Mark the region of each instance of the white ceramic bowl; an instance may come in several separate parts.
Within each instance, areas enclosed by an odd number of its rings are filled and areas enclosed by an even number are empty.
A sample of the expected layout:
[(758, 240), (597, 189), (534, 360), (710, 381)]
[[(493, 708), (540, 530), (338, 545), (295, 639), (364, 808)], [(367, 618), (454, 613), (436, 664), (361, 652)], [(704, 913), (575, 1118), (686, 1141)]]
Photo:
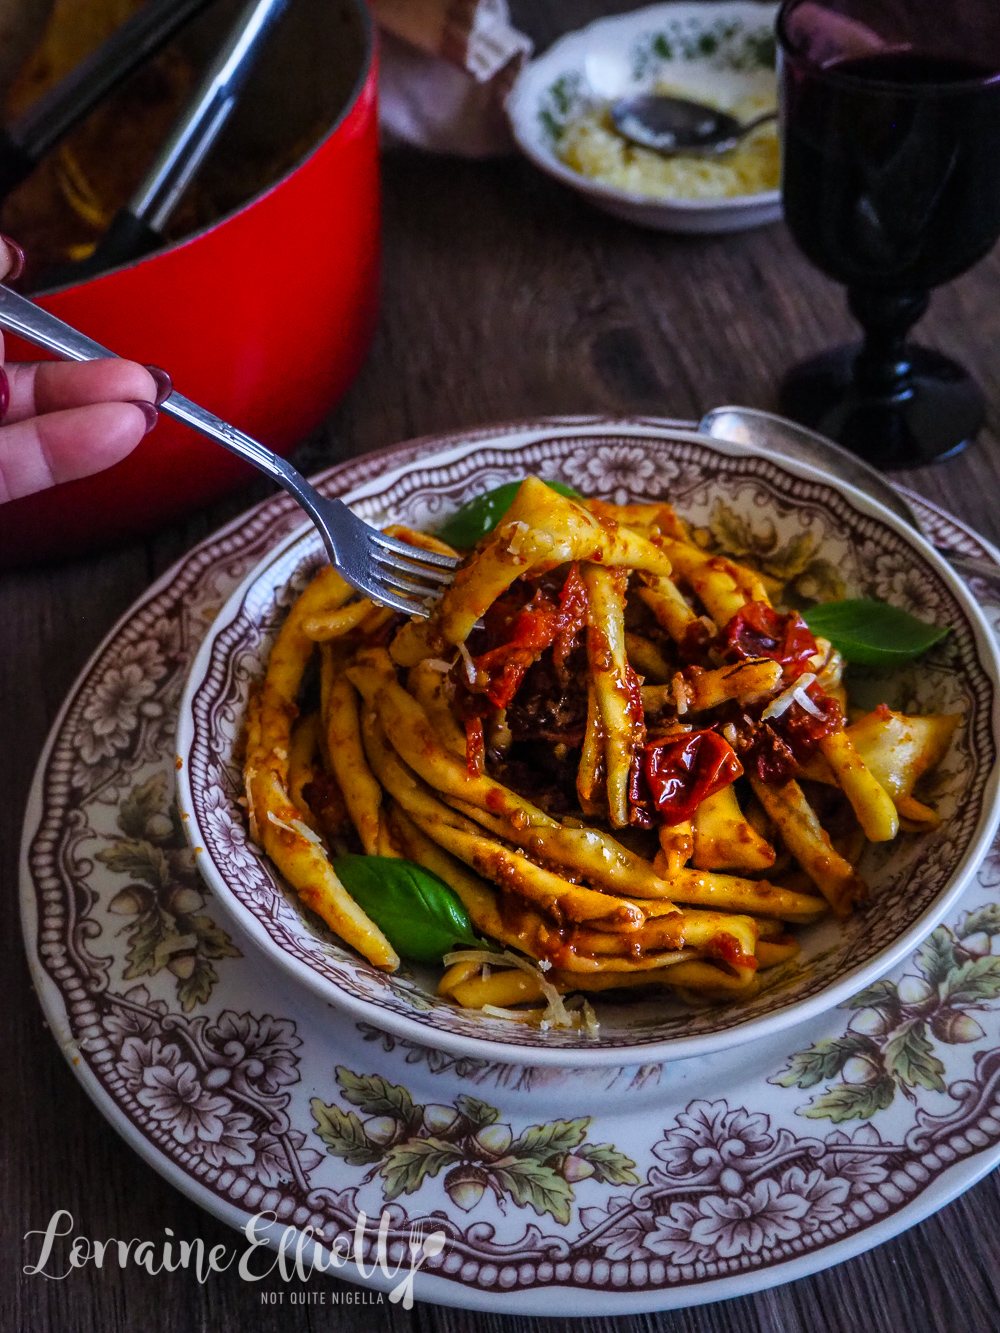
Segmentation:
[(556, 146), (567, 123), (596, 101), (604, 102), (626, 94), (646, 91), (661, 82), (683, 89), (693, 100), (718, 100), (724, 105), (774, 88), (774, 23), (779, 5), (750, 0), (707, 0), (703, 3), (666, 3), (603, 19), (566, 36), (522, 69), (507, 100), (507, 113), (518, 145), (538, 167), (576, 190), (602, 210), (629, 221), (662, 230), (687, 233), (732, 232), (776, 220), (782, 215), (779, 189), (748, 195), (708, 199), (653, 198), (583, 175), (561, 161)]
[(802, 963), (745, 1003), (691, 1010), (660, 994), (620, 1005), (597, 1000), (600, 1034), (537, 1030), (451, 1007), (433, 994), (439, 970), (407, 966), (389, 977), (356, 956), (311, 915), (247, 836), (240, 769), (232, 757), (243, 726), (248, 685), (262, 675), (268, 651), (292, 601), (322, 561), (320, 542), (309, 524), (268, 554), (223, 606), (194, 663), (179, 713), (178, 798), (202, 874), (229, 912), (237, 930), (287, 972), (331, 1004), (402, 1038), (453, 1053), (514, 1063), (574, 1066), (639, 1064), (697, 1055), (758, 1038), (821, 1012), (860, 990), (909, 954), (957, 900), (991, 842), (1000, 812), (996, 759), (1000, 729), (1000, 666), (994, 641), (969, 591), (930, 545), (874, 500), (813, 468), (750, 454), (746, 449), (653, 421), (561, 418), (406, 446), (357, 461), (345, 499), (367, 520), (434, 527), (455, 507), (492, 486), (530, 473), (571, 482), (579, 491), (619, 502), (668, 498), (696, 524), (725, 529), (725, 505), (763, 538), (773, 523), (775, 563), (796, 539), (812, 538), (806, 568), (792, 577), (842, 580), (846, 595), (880, 597), (953, 630), (915, 666), (893, 677), (887, 702), (910, 711), (962, 711), (965, 716), (939, 769), (934, 799), (944, 818), (938, 830), (869, 849), (861, 868), (872, 889), (871, 900), (843, 925), (828, 920), (800, 933)]

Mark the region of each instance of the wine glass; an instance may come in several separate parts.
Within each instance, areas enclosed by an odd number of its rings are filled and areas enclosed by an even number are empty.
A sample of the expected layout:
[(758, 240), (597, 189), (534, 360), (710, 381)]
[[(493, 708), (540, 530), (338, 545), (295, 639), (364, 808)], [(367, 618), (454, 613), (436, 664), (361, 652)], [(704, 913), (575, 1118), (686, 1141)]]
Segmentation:
[(847, 286), (849, 307), (865, 331), (863, 344), (837, 348), (791, 370), (779, 389), (785, 414), (839, 441), (876, 465), (890, 469), (917, 466), (957, 452), (977, 433), (986, 412), (982, 392), (964, 368), (939, 352), (908, 342), (907, 333), (928, 307), (929, 290), (960, 275), (989, 251), (1000, 233), (1000, 21), (996, 0), (786, 0), (778, 17), (785, 219), (799, 247), (816, 267)]

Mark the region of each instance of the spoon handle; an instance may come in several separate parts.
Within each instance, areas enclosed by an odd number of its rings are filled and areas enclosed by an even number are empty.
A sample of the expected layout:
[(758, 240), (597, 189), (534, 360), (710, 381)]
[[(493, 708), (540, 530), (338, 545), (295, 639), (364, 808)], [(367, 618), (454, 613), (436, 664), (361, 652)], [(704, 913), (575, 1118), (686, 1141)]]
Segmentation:
[(770, 121), (778, 118), (779, 112), (777, 108), (765, 112), (746, 122), (742, 123), (741, 128), (741, 134), (744, 135), (757, 127)]

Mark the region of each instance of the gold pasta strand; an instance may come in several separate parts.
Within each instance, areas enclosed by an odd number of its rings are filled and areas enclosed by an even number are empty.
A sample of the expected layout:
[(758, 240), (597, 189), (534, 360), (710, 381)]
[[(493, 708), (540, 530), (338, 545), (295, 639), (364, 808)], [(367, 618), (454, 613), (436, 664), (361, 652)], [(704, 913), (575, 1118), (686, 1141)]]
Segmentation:
[(642, 720), (633, 715), (632, 692), (629, 687), (624, 625), (624, 580), (615, 572), (591, 563), (581, 565), (581, 577), (587, 589), (589, 602), (587, 634), (587, 648), (590, 676), (605, 733), (605, 754), (608, 809), (611, 822), (615, 827), (627, 827), (629, 823), (629, 780), (637, 733)]
[[(579, 868), (595, 887), (646, 901), (656, 901), (658, 910), (674, 910), (669, 900), (669, 885), (657, 873), (652, 864), (617, 843), (610, 843), (615, 851), (609, 853), (608, 840), (599, 831), (586, 827), (566, 827), (553, 824), (537, 829), (527, 825), (518, 829), (505, 820), (455, 797), (445, 797), (447, 804), (506, 841), (513, 841), (538, 861), (549, 861), (571, 868)], [(599, 867), (600, 879), (591, 867)]]
[(779, 785), (769, 785), (751, 776), (752, 787), (762, 806), (779, 830), (788, 850), (821, 891), (837, 916), (844, 917), (850, 914), (852, 903), (863, 899), (867, 894), (866, 886), (848, 862), (836, 852), (815, 813), (806, 800), (797, 782), (791, 780)]
[(693, 818), (693, 866), (700, 871), (759, 871), (769, 869), (775, 863), (775, 853), (770, 844), (750, 825), (740, 808), (734, 789), (731, 784), (701, 801)]
[(305, 618), (344, 603), (354, 593), (330, 566), (324, 566), (294, 604), (272, 649), (264, 681), (252, 701), (249, 719), (245, 773), (252, 834), (303, 899), (344, 941), (377, 966), (390, 972), (399, 966), (399, 957), (385, 936), (352, 899), (336, 875), (315, 832), (304, 821), (288, 793), (292, 722), (298, 712), (295, 700), (314, 645), (301, 628)]
[(508, 821), (506, 839), (524, 847), (544, 861), (561, 865), (597, 884), (620, 889), (623, 875), (629, 875), (630, 896), (660, 898), (667, 896), (667, 888), (648, 862), (628, 851), (608, 835), (593, 829), (568, 829), (517, 794), (485, 775), (471, 775), (463, 762), (446, 750), (419, 703), (398, 684), (388, 654), (377, 648), (358, 655), (356, 665), (348, 670), (348, 677), (375, 708), (385, 732), (400, 757), (437, 792), (485, 810)]
[(809, 924), (825, 913), (829, 905), (823, 897), (797, 893), (762, 880), (752, 880), (724, 874), (710, 873), (683, 867), (672, 874), (669, 881), (672, 899), (681, 904), (689, 904), (747, 914), (757, 914), (799, 924)]
[(466, 737), (453, 714), (449, 692), (450, 682), (445, 674), (430, 664), (430, 659), (426, 659), (410, 669), (407, 676), (408, 691), (422, 707), (441, 742), (454, 756), (464, 762), (466, 757)]
[(637, 590), (638, 596), (650, 610), (661, 627), (680, 645), (686, 642), (693, 627), (701, 623), (701, 619), (696, 612), (688, 603), (679, 589), (670, 577), (646, 575)]
[(586, 727), (576, 782), (577, 793), (583, 813), (592, 816), (606, 813), (607, 801), (602, 799), (606, 770), (604, 758), (606, 739), (596, 692), (593, 682), (588, 681), (588, 703)]
[(483, 933), (505, 944), (532, 952), (532, 945), (540, 949), (551, 932), (551, 927), (541, 915), (525, 907), (519, 915), (519, 929), (515, 931), (505, 925), (498, 906), (496, 889), (447, 852), (417, 825), (397, 801), (390, 810), (389, 819), (396, 839), (404, 849), (407, 857), (434, 873), (452, 888), (465, 907), (475, 927)]
[[(913, 786), (922, 774), (940, 762), (961, 719), (961, 714), (913, 716), (878, 708), (844, 729), (848, 738), (870, 773), (892, 800), (907, 831), (924, 831), (937, 826), (940, 820), (936, 812), (912, 798)], [(828, 783), (837, 783), (831, 766), (822, 757), (814, 756), (804, 770), (804, 776)]]
[(787, 936), (777, 940), (765, 941), (758, 941), (757, 952), (759, 971), (764, 971), (794, 958), (801, 952), (797, 941)]
[(316, 837), (303, 822), (272, 771), (264, 770), (252, 776), (250, 785), (258, 815), (259, 839), (267, 854), (292, 885), (304, 903), (318, 914), (337, 935), (381, 970), (394, 971), (399, 965), (399, 957), (385, 936), (349, 895), (337, 876)]
[(329, 682), (325, 724), (327, 751), (331, 767), (344, 796), (348, 811), (367, 855), (377, 855), (382, 791), (368, 767), (361, 740), (358, 710), (358, 697), (346, 674), (336, 673)]
[(362, 624), (375, 608), (375, 603), (368, 599), (363, 599), (346, 606), (306, 617), (302, 623), (303, 632), (311, 639), (317, 642), (327, 641), (342, 637)]
[(314, 831), (321, 832), (319, 825), (303, 794), (304, 789), (315, 777), (314, 761), (318, 752), (318, 743), (320, 720), (318, 712), (299, 719), (292, 730), (289, 757), (288, 794), (304, 820)]
[(459, 558), (459, 552), (447, 543), (432, 534), (428, 533), (400, 524), (392, 524), (383, 529), (384, 534), (420, 548), (427, 551), (455, 558)]
[(654, 683), (667, 683), (673, 674), (673, 668), (667, 661), (658, 644), (642, 635), (626, 631), (625, 636), (625, 648), (628, 661), (641, 677)]
[(367, 752), (382, 784), (423, 832), (479, 874), (549, 912), (556, 921), (586, 921), (616, 930), (636, 930), (646, 917), (642, 909), (628, 901), (572, 884), (486, 837), (480, 829), (432, 798), (406, 769), (387, 740), (384, 729), (366, 710), (364, 723)]
[(632, 937), (617, 937), (597, 931), (586, 925), (579, 926), (573, 933), (573, 942), (579, 952), (610, 959), (616, 956), (627, 962), (646, 956), (656, 956), (666, 950), (690, 948), (722, 958), (735, 970), (752, 972), (755, 967), (755, 952), (758, 936), (756, 923), (751, 915), (687, 908), (680, 913), (663, 916), (651, 915)]
[(687, 582), (706, 608), (709, 614), (721, 628), (725, 625), (740, 611), (747, 601), (759, 601), (769, 605), (770, 601), (764, 586), (758, 575), (724, 557), (708, 555), (688, 543), (667, 540), (665, 549), (676, 572)]
[(669, 576), (671, 564), (661, 547), (611, 521), (600, 521), (580, 505), (560, 495), (538, 479), (530, 477), (522, 483), (507, 514), (490, 539), (459, 569), (428, 620), (410, 622), (399, 631), (391, 647), (392, 659), (401, 666), (412, 666), (425, 657), (440, 656), (447, 648), (464, 642), (479, 618), (515, 580), (531, 572), (543, 572), (569, 562), (589, 560), (607, 566), (640, 569)]
[(686, 542), (690, 540), (690, 533), (687, 525), (676, 513), (671, 505), (665, 502), (639, 503), (617, 505), (594, 498), (587, 498), (578, 502), (597, 518), (611, 521), (628, 528), (647, 538), (663, 536)]
[(686, 820), (673, 825), (661, 825), (658, 834), (664, 866), (664, 878), (669, 880), (673, 876), (690, 860), (693, 850), (693, 833), (691, 821)]
[(840, 728), (819, 740), (819, 747), (853, 809), (868, 839), (873, 842), (890, 841), (896, 837), (899, 827), (899, 818), (891, 798), (869, 771), (844, 729)]

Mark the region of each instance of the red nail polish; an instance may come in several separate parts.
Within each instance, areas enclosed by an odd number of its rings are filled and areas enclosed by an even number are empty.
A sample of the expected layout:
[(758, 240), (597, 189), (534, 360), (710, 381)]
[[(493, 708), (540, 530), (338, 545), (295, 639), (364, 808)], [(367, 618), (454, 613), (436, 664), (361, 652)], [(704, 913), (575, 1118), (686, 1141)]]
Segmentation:
[(132, 404), (141, 410), (146, 420), (146, 426), (144, 434), (148, 434), (156, 425), (158, 421), (159, 415), (154, 406), (146, 400), (131, 400)]
[(148, 364), (144, 366), (155, 381), (157, 388), (154, 406), (158, 406), (169, 397), (173, 390), (172, 380), (168, 372), (155, 365)]
[(5, 276), (5, 280), (9, 282), (14, 281), (23, 273), (25, 266), (25, 252), (19, 244), (4, 234), (0, 233), (0, 239), (9, 249), (13, 258), (12, 267)]
[(0, 423), (4, 420), (8, 412), (10, 399), (9, 381), (5, 370), (0, 366)]

